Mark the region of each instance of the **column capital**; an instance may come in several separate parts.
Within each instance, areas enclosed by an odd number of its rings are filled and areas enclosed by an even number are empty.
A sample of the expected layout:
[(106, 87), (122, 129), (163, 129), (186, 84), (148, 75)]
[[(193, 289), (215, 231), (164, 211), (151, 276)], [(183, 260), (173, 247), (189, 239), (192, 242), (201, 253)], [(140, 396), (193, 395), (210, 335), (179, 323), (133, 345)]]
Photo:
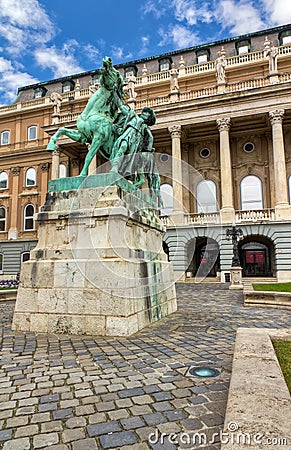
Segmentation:
[(60, 150), (59, 149), (55, 149), (54, 151), (53, 149), (52, 156), (60, 156)]
[(11, 170), (12, 175), (17, 176), (20, 174), (20, 169), (22, 169), (18, 166), (16, 167), (12, 167)]
[(45, 163), (43, 163), (40, 165), (42, 173), (43, 172), (48, 172), (49, 170), (49, 163), (47, 162)]
[(271, 124), (272, 125), (278, 123), (282, 123), (282, 122), (284, 115), (284, 109), (278, 109), (269, 112), (269, 117)]
[(168, 130), (171, 135), (172, 140), (175, 137), (181, 138), (182, 130), (182, 129), (181, 125), (173, 125), (168, 127)]
[(220, 118), (216, 120), (217, 126), (219, 130), (219, 132), (224, 131), (229, 131), (230, 127), (231, 118)]

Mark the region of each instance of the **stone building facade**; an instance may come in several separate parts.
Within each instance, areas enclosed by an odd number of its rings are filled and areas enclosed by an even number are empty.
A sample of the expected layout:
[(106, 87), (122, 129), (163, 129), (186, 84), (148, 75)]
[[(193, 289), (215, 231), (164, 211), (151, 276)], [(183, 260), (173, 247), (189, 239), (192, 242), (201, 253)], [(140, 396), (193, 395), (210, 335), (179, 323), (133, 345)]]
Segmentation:
[[(243, 230), (243, 238), (239, 244), (240, 257), (244, 276), (276, 277), (280, 280), (291, 280), (291, 210), (290, 206), (291, 164), (291, 25), (275, 28), (131, 62), (115, 66), (128, 82), (126, 87), (128, 104), (138, 112), (145, 106), (154, 107), (158, 121), (152, 128), (157, 161), (161, 176), (164, 207), (161, 213), (166, 228), (164, 244), (179, 276), (202, 278), (206, 276), (225, 281), (231, 264), (232, 245), (226, 238), (226, 229), (234, 223)], [(75, 127), (77, 117), (86, 105), (89, 97), (99, 86), (99, 70), (92, 71), (20, 88), (16, 103), (0, 108), (0, 268), (4, 275), (19, 273), (21, 261), (27, 259), (30, 251), (36, 244), (38, 230), (33, 217), (45, 200), (48, 180), (63, 176), (79, 175), (86, 153), (86, 147), (63, 136), (59, 142), (59, 150), (51, 153), (45, 151), (49, 138), (60, 126)], [(94, 163), (101, 171), (105, 161), (98, 155)]]

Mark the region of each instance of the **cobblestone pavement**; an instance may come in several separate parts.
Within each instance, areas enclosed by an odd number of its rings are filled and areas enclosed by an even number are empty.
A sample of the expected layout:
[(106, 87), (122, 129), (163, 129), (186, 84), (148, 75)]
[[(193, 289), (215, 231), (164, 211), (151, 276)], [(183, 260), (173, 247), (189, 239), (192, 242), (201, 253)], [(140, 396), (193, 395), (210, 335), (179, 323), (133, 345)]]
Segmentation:
[[(268, 308), (243, 307), (242, 292), (229, 291), (225, 285), (213, 284), (177, 284), (178, 310), (175, 314), (129, 338), (116, 338), (64, 336), (12, 332), (10, 327), (14, 303), (9, 301), (0, 303), (1, 327), (0, 380), (0, 448), (4, 450), (27, 450), (31, 449), (70, 450), (118, 449), (129, 450), (196, 448), (215, 450), (220, 448), (217, 436), (211, 444), (213, 433), (218, 433), (223, 425), (236, 329), (241, 326), (278, 328), (291, 326), (288, 311)], [(209, 364), (222, 372), (218, 378), (203, 379), (191, 376), (189, 372), (190, 366)], [(162, 433), (174, 433), (171, 438), (174, 443), (162, 438)], [(195, 432), (202, 441), (193, 445)]]

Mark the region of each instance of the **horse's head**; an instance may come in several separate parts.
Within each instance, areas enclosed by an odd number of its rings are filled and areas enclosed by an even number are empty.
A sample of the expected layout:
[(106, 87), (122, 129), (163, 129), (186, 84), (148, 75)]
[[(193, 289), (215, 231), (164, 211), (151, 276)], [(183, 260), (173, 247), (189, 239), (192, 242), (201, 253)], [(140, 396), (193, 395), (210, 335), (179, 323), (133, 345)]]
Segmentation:
[(110, 91), (114, 90), (118, 91), (118, 92), (121, 97), (122, 93), (122, 90), (124, 83), (123, 79), (119, 72), (113, 67), (111, 58), (106, 56), (103, 59), (103, 66), (101, 69), (101, 73), (100, 82), (102, 86), (106, 89)]

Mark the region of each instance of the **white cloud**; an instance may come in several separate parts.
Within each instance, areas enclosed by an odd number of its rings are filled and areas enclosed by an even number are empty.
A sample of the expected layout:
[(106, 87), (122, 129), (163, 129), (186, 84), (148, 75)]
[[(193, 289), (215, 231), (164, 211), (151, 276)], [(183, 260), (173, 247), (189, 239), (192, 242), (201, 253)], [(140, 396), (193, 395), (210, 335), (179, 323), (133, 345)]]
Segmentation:
[(175, 16), (177, 20), (181, 22), (185, 20), (188, 25), (195, 25), (199, 21), (209, 23), (213, 16), (212, 10), (208, 8), (209, 3), (205, 3), (201, 6), (197, 6), (195, 1), (191, 0), (173, 0), (173, 6), (175, 10)]
[(166, 13), (170, 5), (168, 4), (170, 3), (165, 0), (146, 0), (146, 1), (142, 9), (143, 14), (154, 14), (154, 16), (158, 19)]
[(78, 63), (75, 58), (74, 55), (73, 47), (71, 47), (71, 53), (68, 52), (68, 48), (65, 44), (62, 50), (58, 50), (55, 46), (49, 47), (43, 47), (35, 50), (34, 55), (37, 63), (41, 68), (45, 69), (49, 69), (53, 72), (53, 76), (57, 78), (81, 72), (84, 70)]
[(183, 48), (192, 46), (196, 45), (200, 43), (199, 37), (188, 28), (181, 25), (176, 25), (172, 26), (166, 31), (162, 29), (159, 30), (159, 34), (162, 38), (158, 45), (163, 46), (172, 41), (176, 48)]
[(291, 2), (286, 0), (262, 0), (262, 4), (265, 11), (265, 15), (267, 19), (268, 25), (272, 26), (283, 25), (291, 22)]
[(12, 55), (19, 55), (27, 48), (31, 45), (48, 42), (53, 36), (55, 32), (54, 27), (51, 21), (43, 8), (37, 0), (0, 0), (0, 35), (9, 42), (5, 49)]
[(265, 25), (260, 16), (260, 12), (247, 0), (241, 0), (237, 2), (233, 0), (221, 0), (217, 8), (216, 14), (216, 18), (221, 24), (223, 28), (230, 28), (230, 32), (234, 35), (238, 35), (256, 31), (263, 29)]
[(14, 67), (11, 61), (0, 57), (0, 91), (1, 99), (5, 101), (10, 103), (16, 99), (17, 91), (18, 87), (26, 85), (33, 84), (38, 82), (38, 80), (27, 73), (19, 71), (16, 67)]
[(113, 58), (115, 58), (120, 61), (120, 60), (124, 60), (131, 59), (133, 55), (130, 52), (126, 54), (124, 51), (125, 50), (121, 47), (118, 47), (114, 46), (111, 49), (111, 53)]
[(86, 44), (83, 48), (84, 52), (84, 56), (88, 59), (96, 63), (97, 60), (99, 62), (101, 58), (100, 49), (91, 44)]
[(148, 51), (149, 42), (150, 40), (148, 36), (142, 36), (141, 39), (141, 47), (139, 51), (139, 55), (141, 56), (145, 55)]

